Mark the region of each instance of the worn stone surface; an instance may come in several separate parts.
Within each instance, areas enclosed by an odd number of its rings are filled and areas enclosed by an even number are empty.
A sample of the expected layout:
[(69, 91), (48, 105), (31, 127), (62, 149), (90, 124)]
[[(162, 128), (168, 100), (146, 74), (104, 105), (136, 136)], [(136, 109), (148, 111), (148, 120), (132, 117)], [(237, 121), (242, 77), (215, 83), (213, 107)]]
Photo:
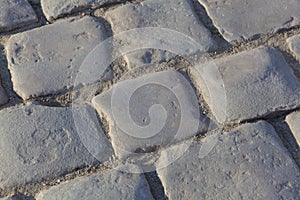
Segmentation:
[(200, 64), (191, 70), (191, 75), (202, 92), (204, 97), (213, 113), (219, 122), (232, 121), (239, 121), (261, 117), (268, 115), (276, 111), (293, 109), (300, 106), (300, 85), (292, 71), (284, 59), (280, 52), (271, 47), (262, 47), (243, 52), (204, 64)]
[[(218, 140), (218, 142), (211, 152), (205, 158), (199, 159), (199, 152), (202, 142), (194, 142), (186, 154), (167, 167), (158, 170), (158, 174), (165, 189), (166, 193), (170, 200), (181, 199), (282, 199), (296, 199), (299, 197), (300, 185), (300, 173), (298, 167), (287, 151), (283, 146), (271, 125), (265, 122), (260, 122), (253, 124), (245, 124), (228, 133), (223, 134)], [(165, 162), (176, 154), (175, 146), (172, 151), (166, 151), (161, 158), (161, 162)]]
[(6, 103), (7, 103), (8, 99), (8, 98), (5, 91), (2, 86), (1, 83), (1, 78), (0, 81), (0, 105), (2, 105)]
[(197, 99), (192, 88), (183, 75), (175, 71), (167, 71), (149, 74), (135, 79), (123, 81), (114, 85), (112, 89), (95, 97), (93, 103), (98, 113), (108, 117), (110, 128), (109, 134), (116, 154), (121, 157), (157, 146), (163, 147), (173, 142), (188, 138), (193, 136), (197, 133), (202, 133), (206, 131), (208, 125), (207, 120), (203, 115), (199, 113), (199, 108)]
[[(138, 3), (121, 6), (113, 10), (106, 13), (105, 16), (112, 25), (113, 33), (119, 34), (132, 29), (151, 27), (163, 28), (168, 30), (172, 30), (175, 32), (169, 33), (164, 30), (158, 29), (149, 31), (147, 30), (139, 34), (146, 36), (138, 38), (129, 34), (129, 33), (119, 38), (128, 46), (133, 45), (137, 48), (137, 50), (127, 54), (126, 58), (131, 68), (138, 67), (145, 64), (152, 64), (168, 60), (175, 55), (171, 53), (179, 54), (174, 51), (182, 50), (186, 45), (183, 40), (191, 39), (195, 41), (188, 44), (192, 46), (198, 43), (199, 49), (205, 51), (213, 47), (213, 41), (211, 37), (211, 33), (207, 30), (197, 18), (189, 1), (185, 0), (149, 0)], [(156, 49), (162, 49), (167, 50), (170, 52), (160, 51)], [(149, 41), (149, 37), (157, 38), (155, 39)], [(175, 47), (170, 48), (174, 44), (179, 44)], [(166, 49), (161, 47), (170, 47)], [(182, 39), (183, 36), (187, 38)]]
[(0, 32), (2, 31), (6, 31), (33, 23), (38, 21), (38, 19), (34, 11), (31, 6), (28, 2), (27, 0), (1, 0), (0, 3), (0, 10), (1, 8), (0, 17)]
[(277, 0), (254, 0), (250, 1), (244, 0), (229, 0), (221, 2), (217, 0), (198, 0), (206, 9), (215, 26), (216, 26), (225, 39), (229, 41), (247, 39), (258, 34), (271, 33), (283, 28), (288, 28), (300, 24), (300, 13), (299, 15), (300, 3), (298, 0), (289, 0), (285, 1)]
[(296, 57), (299, 61), (300, 59), (300, 35), (295, 35), (295, 36), (288, 38), (287, 41), (289, 47), (292, 52)]
[[(48, 178), (52, 178), (78, 168), (82, 167), (86, 164), (93, 164), (95, 160), (82, 144), (76, 130), (72, 116), (71, 108), (62, 108), (48, 107), (36, 105), (28, 105), (24, 107), (8, 109), (0, 111), (0, 148), (1, 152), (0, 157), (0, 188), (7, 188), (38, 181)], [(111, 154), (111, 148), (109, 144), (102, 144), (106, 147), (102, 154), (102, 161), (106, 160)], [(83, 107), (79, 109), (87, 109)]]
[(71, 200), (84, 199), (88, 200), (101, 199), (145, 199), (149, 200), (153, 199), (149, 187), (145, 178), (143, 174), (127, 174), (113, 170), (109, 170), (99, 174), (78, 178), (61, 184), (44, 191), (37, 195), (36, 200), (54, 200), (58, 199), (63, 200)]
[(288, 124), (298, 144), (300, 147), (300, 112), (295, 112), (291, 114), (286, 117), (286, 121)]
[(82, 10), (93, 7), (97, 7), (110, 3), (116, 3), (122, 1), (120, 0), (70, 0), (54, 0), (56, 1), (50, 0), (40, 0), (43, 11), (47, 19), (51, 21), (51, 20), (56, 19), (63, 16), (63, 15), (70, 14), (74, 12)]
[(54, 24), (13, 35), (10, 39), (6, 47), (8, 64), (12, 75), (12, 79), (15, 91), (24, 99), (34, 96), (55, 93), (66, 88), (72, 87), (79, 69), (86, 56), (105, 38), (101, 24), (95, 18), (89, 17), (85, 17), (79, 20), (71, 19), (59, 21)]

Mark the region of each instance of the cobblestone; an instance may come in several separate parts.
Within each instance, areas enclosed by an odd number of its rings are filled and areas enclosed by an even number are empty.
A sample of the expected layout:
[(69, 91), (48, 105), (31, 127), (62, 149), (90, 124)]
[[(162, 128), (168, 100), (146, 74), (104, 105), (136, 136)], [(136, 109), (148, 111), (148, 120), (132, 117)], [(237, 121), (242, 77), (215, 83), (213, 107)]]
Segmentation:
[(38, 19), (34, 11), (31, 6), (28, 2), (27, 0), (1, 0), (0, 5), (1, 10), (0, 15), (0, 32), (5, 31), (12, 30), (12, 29), (27, 25), (38, 21)]
[(145, 199), (149, 200), (153, 199), (149, 187), (145, 178), (143, 174), (127, 174), (113, 170), (108, 171), (103, 173), (75, 179), (61, 184), (44, 191), (37, 195), (36, 200), (54, 200), (58, 199), (63, 200), (72, 200), (83, 199), (87, 200), (102, 199)]
[[(94, 98), (93, 102), (99, 114), (104, 113), (109, 118), (110, 128), (109, 134), (112, 140), (112, 143), (116, 153), (121, 157), (136, 152), (137, 149), (147, 149), (147, 147), (160, 146), (164, 146), (170, 143), (191, 137), (195, 135), (199, 132), (202, 133), (206, 131), (208, 125), (204, 116), (199, 114), (198, 102), (192, 88), (182, 75), (175, 71), (167, 71), (145, 75), (139, 78), (131, 80), (127, 80), (115, 85), (112, 89)], [(151, 107), (157, 104), (163, 106), (167, 115), (164, 119), (165, 114), (157, 108)], [(127, 106), (132, 107), (131, 116), (133, 121), (129, 120), (127, 111)], [(143, 137), (147, 130), (157, 134), (150, 137)], [(167, 88), (172, 88), (172, 91)], [(140, 89), (135, 91), (138, 87)]]
[[(230, 121), (239, 121), (267, 116), (274, 112), (296, 108), (300, 106), (300, 84), (286, 62), (281, 53), (271, 47), (261, 47), (250, 51), (246, 51), (204, 64), (199, 64), (191, 73), (197, 85), (202, 92), (204, 97), (207, 101), (213, 113), (219, 122)], [(210, 73), (213, 68), (217, 68), (217, 73)], [(219, 79), (216, 79), (218, 72), (220, 75)], [(226, 94), (222, 96), (221, 90)], [(206, 78), (204, 80), (202, 76)]]
[[(1, 151), (0, 158), (0, 188), (6, 188), (13, 187), (57, 176), (88, 164), (92, 164), (96, 161), (83, 146), (77, 134), (72, 117), (72, 113), (70, 108), (62, 108), (46, 107), (32, 104), (24, 107), (1, 111), (0, 114), (0, 124), (1, 122), (0, 132), (1, 137), (0, 146)], [(108, 145), (105, 152), (103, 152), (103, 160), (107, 160), (111, 153)]]
[[(113, 33), (118, 34), (131, 29), (149, 27), (155, 27), (164, 28), (176, 31), (189, 37), (199, 43), (199, 49), (206, 50), (213, 48), (213, 40), (210, 33), (196, 17), (194, 12), (190, 4), (187, 0), (149, 0), (138, 3), (122, 6), (111, 11), (107, 12), (105, 16), (112, 25)], [(141, 49), (128, 54), (125, 56), (131, 68), (138, 67), (145, 64), (152, 64), (167, 60), (175, 56), (170, 52), (168, 52), (150, 49), (149, 48), (145, 50)], [(140, 41), (137, 41), (135, 37), (130, 37), (126, 36), (124, 43), (137, 43), (137, 46), (155, 46), (158, 42), (151, 44), (147, 43), (148, 38), (144, 38)], [(161, 32), (153, 33), (159, 38)], [(176, 42), (182, 42), (177, 40)], [(163, 41), (162, 43), (167, 41)]]
[[(207, 157), (201, 159), (198, 157), (201, 144), (200, 142), (195, 142), (186, 153), (186, 154), (166, 168), (158, 170), (158, 174), (170, 200), (177, 199), (296, 199), (299, 197), (300, 181), (300, 173), (298, 167), (287, 151), (281, 143), (272, 126), (265, 122), (259, 122), (254, 124), (245, 124), (228, 133), (223, 134), (214, 148)], [(161, 162), (165, 162), (176, 153), (176, 147), (161, 156)]]
[(292, 37), (287, 39), (288, 45), (290, 49), (299, 61), (300, 59), (300, 35), (296, 35)]
[(286, 121), (288, 124), (298, 144), (300, 147), (300, 112), (295, 112), (287, 116)]
[(197, 0), (203, 4), (208, 12), (208, 15), (212, 18), (213, 22), (225, 39), (229, 41), (237, 40), (239, 41), (250, 38), (256, 35), (264, 33), (265, 34), (275, 32), (282, 28), (288, 28), (300, 24), (300, 13), (299, 15), (300, 3), (296, 0), (289, 0), (285, 1), (277, 0), (255, 0), (251, 1), (243, 0), (232, 0), (220, 2), (216, 0)]
[(33, 96), (46, 95), (44, 94), (54, 93), (73, 86), (77, 74), (80, 66), (87, 55), (99, 43), (104, 40), (105, 36), (101, 23), (91, 17), (85, 17), (78, 20), (73, 19), (63, 20), (51, 25), (46, 26), (14, 35), (10, 39), (6, 48), (8, 54), (7, 58), (12, 76), (12, 80), (15, 90), (23, 99), (27, 99)]

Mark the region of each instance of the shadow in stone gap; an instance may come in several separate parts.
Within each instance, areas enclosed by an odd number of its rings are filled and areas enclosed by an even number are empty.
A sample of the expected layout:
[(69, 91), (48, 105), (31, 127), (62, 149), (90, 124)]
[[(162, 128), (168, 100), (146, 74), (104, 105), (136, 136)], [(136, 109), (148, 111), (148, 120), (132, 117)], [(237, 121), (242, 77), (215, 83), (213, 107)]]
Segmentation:
[(222, 36), (216, 27), (214, 26), (212, 21), (208, 15), (207, 12), (204, 7), (200, 4), (198, 0), (189, 0), (198, 18), (203, 24), (212, 34), (214, 40), (216, 44), (216, 48), (215, 46), (214, 49), (211, 50), (215, 51), (218, 54), (222, 53), (227, 49), (231, 46), (230, 45)]
[(13, 195), (13, 200), (37, 200), (32, 196), (27, 196), (22, 194), (18, 194), (14, 196)]

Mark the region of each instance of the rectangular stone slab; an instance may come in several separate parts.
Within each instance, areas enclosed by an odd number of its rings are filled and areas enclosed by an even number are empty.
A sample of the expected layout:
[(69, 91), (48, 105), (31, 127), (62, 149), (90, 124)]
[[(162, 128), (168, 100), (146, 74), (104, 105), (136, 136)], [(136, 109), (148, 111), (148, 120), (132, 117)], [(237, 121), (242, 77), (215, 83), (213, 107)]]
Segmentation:
[[(53, 178), (89, 164), (95, 163), (96, 159), (86, 150), (81, 141), (74, 123), (72, 113), (72, 108), (47, 107), (33, 104), (22, 107), (8, 109), (0, 111), (0, 153), (0, 188), (7, 188), (19, 186), (49, 178)], [(104, 151), (102, 153), (102, 161), (107, 160), (112, 154), (112, 149), (109, 143), (103, 140)], [(85, 110), (85, 107), (78, 108)]]
[[(208, 148), (205, 139), (200, 142), (194, 142), (185, 154), (166, 168), (158, 169), (158, 175), (161, 180), (169, 200), (186, 199), (218, 199), (222, 200), (233, 199), (298, 199), (300, 188), (300, 172), (297, 165), (283, 145), (270, 123), (262, 122), (242, 125), (229, 133), (225, 133), (217, 138), (217, 142), (212, 148), (206, 157), (201, 157), (199, 152), (203, 152), (202, 148)], [(161, 162), (167, 162), (168, 158), (176, 156), (177, 152), (177, 148), (173, 147), (169, 150), (162, 154)]]
[(255, 49), (246, 51), (233, 55), (211, 61), (207, 63), (200, 63), (191, 69), (191, 75), (211, 110), (214, 115), (220, 123), (229, 122), (235, 122), (267, 116), (277, 111), (281, 111), (293, 109), (300, 106), (300, 84), (290, 67), (289, 67), (281, 53), (272, 47), (260, 47)]
[(143, 174), (128, 174), (114, 170), (109, 170), (98, 174), (91, 175), (74, 179), (53, 187), (51, 187), (47, 190), (42, 191), (37, 195), (36, 200), (76, 200), (80, 199), (84, 200), (117, 199), (141, 199), (153, 200), (148, 184)]
[(27, 0), (1, 0), (0, 3), (0, 32), (5, 31), (12, 30), (12, 29), (27, 25), (38, 21), (38, 19), (33, 9)]
[(227, 0), (223, 1), (217, 0), (198, 0), (206, 9), (210, 18), (211, 18), (214, 24), (226, 40), (231, 41), (237, 40), (239, 41), (251, 38), (255, 35), (260, 34), (272, 33), (282, 28), (288, 28), (300, 24), (300, 4), (299, 0), (249, 0)]
[(29, 97), (56, 93), (62, 90), (70, 88), (74, 86), (76, 76), (82, 63), (86, 57), (99, 43), (105, 39), (105, 34), (102, 25), (97, 19), (90, 17), (85, 17), (77, 20), (73, 18), (59, 21), (55, 23), (14, 35), (10, 38), (6, 47), (9, 69), (11, 73), (14, 90), (24, 99), (28, 99)]
[[(166, 61), (178, 54), (177, 51), (186, 45), (184, 41), (191, 39), (190, 46), (197, 45), (200, 51), (206, 51), (213, 48), (214, 44), (210, 31), (206, 29), (197, 16), (188, 0), (147, 0), (142, 2), (121, 6), (106, 13), (105, 16), (112, 25), (113, 32), (117, 35), (132, 29), (139, 29), (147, 27), (157, 27), (157, 29), (148, 31), (150, 35), (157, 39), (151, 40), (153, 43), (149, 43), (148, 36), (133, 37), (127, 34), (123, 37), (121, 37), (122, 43), (136, 46), (137, 50), (126, 54), (125, 57), (129, 64), (129, 68), (134, 68), (139, 67), (145, 64), (156, 64), (163, 61)], [(178, 48), (163, 49), (161, 44), (178, 43)], [(165, 33), (163, 29), (174, 31), (165, 35)], [(167, 42), (172, 38), (173, 42)], [(181, 53), (180, 56), (184, 56), (186, 54)], [(169, 52), (161, 51), (163, 50), (167, 50)], [(191, 50), (188, 47), (187, 50)]]

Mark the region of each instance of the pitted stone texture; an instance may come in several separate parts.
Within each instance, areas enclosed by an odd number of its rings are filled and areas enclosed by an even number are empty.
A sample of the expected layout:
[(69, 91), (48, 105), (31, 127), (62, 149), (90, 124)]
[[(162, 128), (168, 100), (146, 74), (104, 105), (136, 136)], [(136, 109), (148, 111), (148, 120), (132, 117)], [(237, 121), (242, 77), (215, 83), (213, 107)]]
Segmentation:
[(164, 147), (174, 142), (189, 138), (197, 134), (206, 132), (209, 120), (199, 113), (199, 107), (197, 98), (192, 88), (183, 75), (175, 71), (165, 71), (163, 72), (152, 73), (135, 79), (122, 81), (116, 84), (108, 91), (97, 96), (93, 99), (93, 103), (98, 113), (108, 118), (110, 129), (109, 134), (111, 138), (114, 150), (118, 157), (124, 158), (134, 153), (158, 146)]
[[(199, 43), (199, 49), (205, 51), (213, 48), (213, 40), (210, 33), (197, 18), (189, 1), (185, 0), (148, 0), (143, 2), (121, 6), (111, 11), (108, 11), (105, 16), (112, 25), (113, 32), (116, 34), (122, 33), (131, 29), (150, 27), (155, 27), (169, 29), (179, 33), (172, 33), (166, 36), (168, 40), (173, 37), (175, 43), (182, 43), (176, 34), (189, 38), (193, 38), (194, 43)], [(150, 31), (158, 40), (149, 45), (146, 38), (141, 38), (138, 42), (135, 37), (128, 34), (122, 38), (124, 44), (135, 44), (136, 48), (141, 47), (147, 48), (145, 50), (139, 49), (130, 53), (125, 57), (129, 63), (129, 67), (134, 68), (146, 64), (156, 64), (162, 61), (166, 61), (174, 56), (174, 49), (167, 49), (173, 53), (160, 50), (154, 47), (159, 47), (160, 45), (168, 42), (161, 38), (164, 34), (162, 30)]]
[(275, 32), (282, 28), (288, 28), (300, 24), (300, 4), (299, 0), (288, 0), (284, 1), (278, 0), (228, 0), (224, 1), (214, 0), (197, 0), (203, 4), (216, 27), (217, 27), (226, 40), (231, 41), (237, 40), (239, 41), (250, 38), (258, 34), (263, 34)]
[[(71, 108), (62, 108), (48, 107), (36, 105), (28, 105), (24, 107), (0, 111), (0, 148), (1, 152), (0, 157), (0, 188), (8, 188), (33, 182), (42, 180), (46, 178), (53, 178), (71, 171), (79, 167), (82, 167), (87, 164), (94, 164), (96, 161), (82, 144), (76, 130), (72, 116)], [(108, 143), (103, 154), (103, 161), (110, 157), (112, 150)], [(88, 108), (82, 107), (76, 109), (86, 109)]]
[(13, 35), (10, 39), (7, 46), (9, 68), (11, 72), (14, 89), (23, 99), (27, 99), (32, 96), (43, 95), (56, 92), (73, 86), (76, 76), (82, 63), (87, 55), (104, 39), (104, 35), (101, 24), (95, 19), (91, 17), (85, 17), (79, 20), (71, 19), (57, 22), (54, 24), (49, 25), (29, 31)]
[(39, 21), (34, 11), (31, 6), (28, 2), (27, 0), (1, 0), (0, 3), (0, 10), (1, 8), (0, 17), (0, 32), (2, 31), (6, 31), (23, 26)]
[(127, 174), (113, 170), (107, 171), (102, 174), (92, 175), (85, 177), (81, 177), (61, 184), (44, 191), (37, 195), (36, 200), (73, 200), (82, 199), (86, 200), (107, 199), (142, 199), (153, 200), (149, 187), (145, 178), (143, 174)]
[(1, 83), (1, 78), (0, 81), (0, 105), (2, 105), (6, 103), (7, 103), (8, 99), (8, 98), (5, 91), (2, 86)]
[[(265, 122), (260, 122), (253, 124), (246, 124), (239, 127), (230, 133), (226, 133), (221, 136), (211, 152), (205, 157), (200, 159), (198, 155), (202, 144), (199, 142), (194, 142), (184, 156), (165, 168), (158, 170), (158, 174), (165, 189), (166, 193), (170, 200), (181, 199), (274, 199), (296, 199), (299, 197), (300, 185), (300, 173), (298, 167), (282, 144), (271, 125)], [(165, 162), (176, 154), (176, 149), (174, 146), (172, 151), (166, 151), (161, 158), (161, 162)]]
[(98, 7), (108, 3), (116, 3), (122, 1), (120, 0), (54, 0), (56, 1), (50, 0), (40, 0), (43, 11), (47, 19), (51, 21), (58, 18), (64, 16), (62, 15), (70, 14), (74, 12), (93, 7)]
[(287, 41), (289, 47), (292, 52), (296, 57), (299, 61), (300, 59), (300, 35), (295, 35), (295, 36), (288, 38)]
[(278, 111), (293, 109), (300, 106), (300, 84), (284, 59), (280, 52), (271, 47), (263, 47), (243, 52), (204, 64), (200, 64), (191, 70), (191, 74), (197, 85), (200, 89), (212, 112), (219, 122), (234, 121), (238, 122), (244, 120), (267, 116), (272, 113)]
[(300, 112), (295, 112), (287, 116), (286, 121), (288, 124), (298, 144), (300, 147)]

